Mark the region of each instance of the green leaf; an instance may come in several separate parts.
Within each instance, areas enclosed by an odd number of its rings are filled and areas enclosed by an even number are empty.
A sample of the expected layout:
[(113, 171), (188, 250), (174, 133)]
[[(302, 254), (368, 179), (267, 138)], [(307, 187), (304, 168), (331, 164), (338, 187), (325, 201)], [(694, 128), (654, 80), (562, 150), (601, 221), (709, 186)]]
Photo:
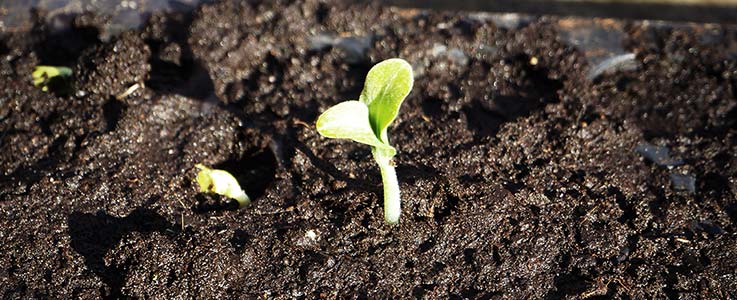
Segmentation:
[(340, 103), (330, 108), (320, 115), (316, 125), (318, 133), (329, 138), (335, 138), (348, 139), (395, 153), (395, 149), (389, 145), (382, 142), (374, 133), (369, 122), (369, 108), (362, 102), (353, 100)]
[(372, 129), (376, 135), (381, 141), (388, 145), (387, 128), (397, 116), (400, 106), (413, 87), (413, 73), (411, 65), (404, 60), (397, 58), (393, 58), (381, 62), (372, 67), (368, 73), (363, 90), (360, 96), (359, 101), (363, 102), (368, 107), (369, 113), (369, 119)]

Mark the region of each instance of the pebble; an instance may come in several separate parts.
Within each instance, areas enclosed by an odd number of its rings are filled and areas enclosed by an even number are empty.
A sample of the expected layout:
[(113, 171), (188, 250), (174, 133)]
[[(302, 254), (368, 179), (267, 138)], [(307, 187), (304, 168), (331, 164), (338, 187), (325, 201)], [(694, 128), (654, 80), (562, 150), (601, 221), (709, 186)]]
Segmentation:
[(498, 28), (507, 29), (518, 29), (523, 27), (530, 23), (534, 20), (534, 17), (528, 15), (524, 15), (516, 13), (497, 13), (479, 12), (474, 13), (470, 13), (469, 18), (476, 21), (483, 22), (492, 21)]
[(682, 165), (683, 161), (679, 159), (675, 159), (670, 156), (670, 153), (668, 148), (664, 146), (658, 146), (645, 142), (638, 145), (635, 149), (640, 155), (658, 165), (666, 167)]
[(373, 36), (358, 36), (340, 37), (330, 34), (323, 33), (308, 38), (309, 50), (314, 51), (322, 51), (332, 47), (342, 50), (345, 61), (352, 64), (361, 62), (367, 60), (367, 55), (368, 49), (373, 45)]
[(691, 194), (695, 194), (696, 190), (695, 186), (696, 180), (694, 176), (686, 174), (679, 174), (671, 173), (670, 176), (671, 182), (673, 185), (674, 189), (682, 191), (687, 191)]
[(448, 48), (447, 46), (440, 44), (435, 44), (431, 50), (430, 49), (430, 53), (433, 57), (440, 58), (444, 58), (448, 59), (451, 63), (462, 66), (466, 66), (469, 62), (469, 58), (461, 49), (457, 48)]
[(636, 59), (636, 55), (633, 53), (624, 54), (615, 56), (606, 59), (595, 65), (589, 72), (587, 76), (588, 80), (592, 80), (603, 74), (607, 73), (611, 73), (619, 71), (629, 71), (637, 69), (638, 65)]

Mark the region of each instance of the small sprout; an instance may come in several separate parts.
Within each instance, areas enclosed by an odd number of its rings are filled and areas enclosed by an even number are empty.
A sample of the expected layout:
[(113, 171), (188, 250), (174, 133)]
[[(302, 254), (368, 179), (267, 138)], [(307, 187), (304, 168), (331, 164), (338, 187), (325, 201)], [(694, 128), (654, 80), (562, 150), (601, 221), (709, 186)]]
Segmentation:
[(250, 199), (242, 189), (236, 179), (229, 172), (222, 170), (209, 168), (201, 164), (194, 165), (199, 169), (196, 180), (200, 187), (200, 192), (204, 193), (207, 192), (214, 193), (237, 200), (241, 208), (250, 204)]
[(144, 84), (142, 83), (135, 83), (129, 87), (123, 92), (115, 96), (115, 97), (117, 100), (121, 100), (130, 95), (140, 88), (144, 87)]
[(56, 78), (63, 78), (72, 76), (72, 71), (69, 67), (59, 66), (48, 66), (40, 65), (36, 66), (32, 74), (33, 82), (34, 86), (41, 86), (43, 91), (46, 92), (49, 90), (49, 86), (52, 81)]
[(340, 103), (330, 108), (318, 117), (316, 126), (319, 133), (326, 137), (348, 139), (371, 146), (374, 159), (379, 166), (381, 172), (384, 190), (384, 218), (387, 223), (397, 223), (401, 213), (400, 191), (392, 158), (396, 153), (395, 148), (390, 145), (387, 130), (388, 126), (393, 122), (397, 115), (401, 104), (413, 87), (413, 73), (411, 65), (402, 59), (394, 58), (379, 63), (369, 70), (363, 90), (358, 101), (353, 100)]

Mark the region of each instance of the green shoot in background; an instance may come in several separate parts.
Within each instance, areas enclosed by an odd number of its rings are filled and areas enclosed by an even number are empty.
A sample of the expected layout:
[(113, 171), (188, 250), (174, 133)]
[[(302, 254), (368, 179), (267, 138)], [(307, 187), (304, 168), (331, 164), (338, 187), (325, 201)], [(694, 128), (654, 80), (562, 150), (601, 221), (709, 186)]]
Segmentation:
[(403, 101), (412, 89), (413, 83), (413, 73), (411, 65), (402, 59), (394, 58), (379, 63), (370, 69), (367, 75), (364, 87), (358, 101), (352, 100), (340, 103), (328, 109), (317, 120), (317, 131), (322, 135), (329, 138), (335, 138), (348, 139), (371, 146), (374, 159), (379, 166), (381, 172), (384, 191), (384, 218), (387, 223), (393, 224), (398, 222), (401, 212), (401, 202), (399, 186), (394, 166), (392, 160), (396, 153), (395, 148), (390, 145), (387, 129), (396, 117)]
[(43, 91), (46, 92), (49, 90), (49, 83), (56, 78), (63, 78), (72, 76), (72, 71), (69, 67), (59, 66), (50, 66), (40, 65), (35, 67), (32, 73), (33, 83), (36, 87), (41, 86)]

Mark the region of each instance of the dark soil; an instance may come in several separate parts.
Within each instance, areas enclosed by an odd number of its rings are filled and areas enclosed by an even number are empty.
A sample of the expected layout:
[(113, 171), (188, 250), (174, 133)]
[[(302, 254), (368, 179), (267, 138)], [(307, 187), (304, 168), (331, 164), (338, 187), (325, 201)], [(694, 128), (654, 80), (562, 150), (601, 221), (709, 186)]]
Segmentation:
[[(716, 25), (666, 26), (643, 22), (624, 23), (623, 48), (636, 54), (636, 67), (587, 78), (591, 65), (584, 53), (560, 38), (566, 20), (543, 16), (513, 29), (461, 13), (439, 13), (307, 0), (227, 2), (204, 6), (190, 14), (154, 15), (145, 27), (102, 42), (97, 37), (106, 19), (89, 15), (78, 16), (68, 31), (53, 34), (40, 22), (31, 32), (4, 33), (0, 39), (0, 227), (0, 295), (4, 299), (32, 298), (71, 299), (122, 298), (187, 299), (316, 298), (545, 299), (732, 299), (737, 297), (737, 67), (734, 49), (737, 30)], [(416, 84), (389, 133), (399, 153), (395, 161), (403, 195), (403, 215), (398, 227), (383, 223), (380, 174), (366, 145), (320, 137), (312, 125), (320, 112), (341, 101), (357, 98), (370, 65), (397, 55), (414, 64)], [(236, 211), (225, 199), (197, 194), (195, 163), (203, 163), (232, 171), (255, 201), (252, 206)], [(31, 84), (30, 72), (37, 63), (74, 66), (71, 92), (45, 93)], [(366, 52), (337, 44), (314, 47), (310, 38), (323, 33), (369, 41)], [(672, 159), (647, 159), (635, 149), (666, 147)]]

